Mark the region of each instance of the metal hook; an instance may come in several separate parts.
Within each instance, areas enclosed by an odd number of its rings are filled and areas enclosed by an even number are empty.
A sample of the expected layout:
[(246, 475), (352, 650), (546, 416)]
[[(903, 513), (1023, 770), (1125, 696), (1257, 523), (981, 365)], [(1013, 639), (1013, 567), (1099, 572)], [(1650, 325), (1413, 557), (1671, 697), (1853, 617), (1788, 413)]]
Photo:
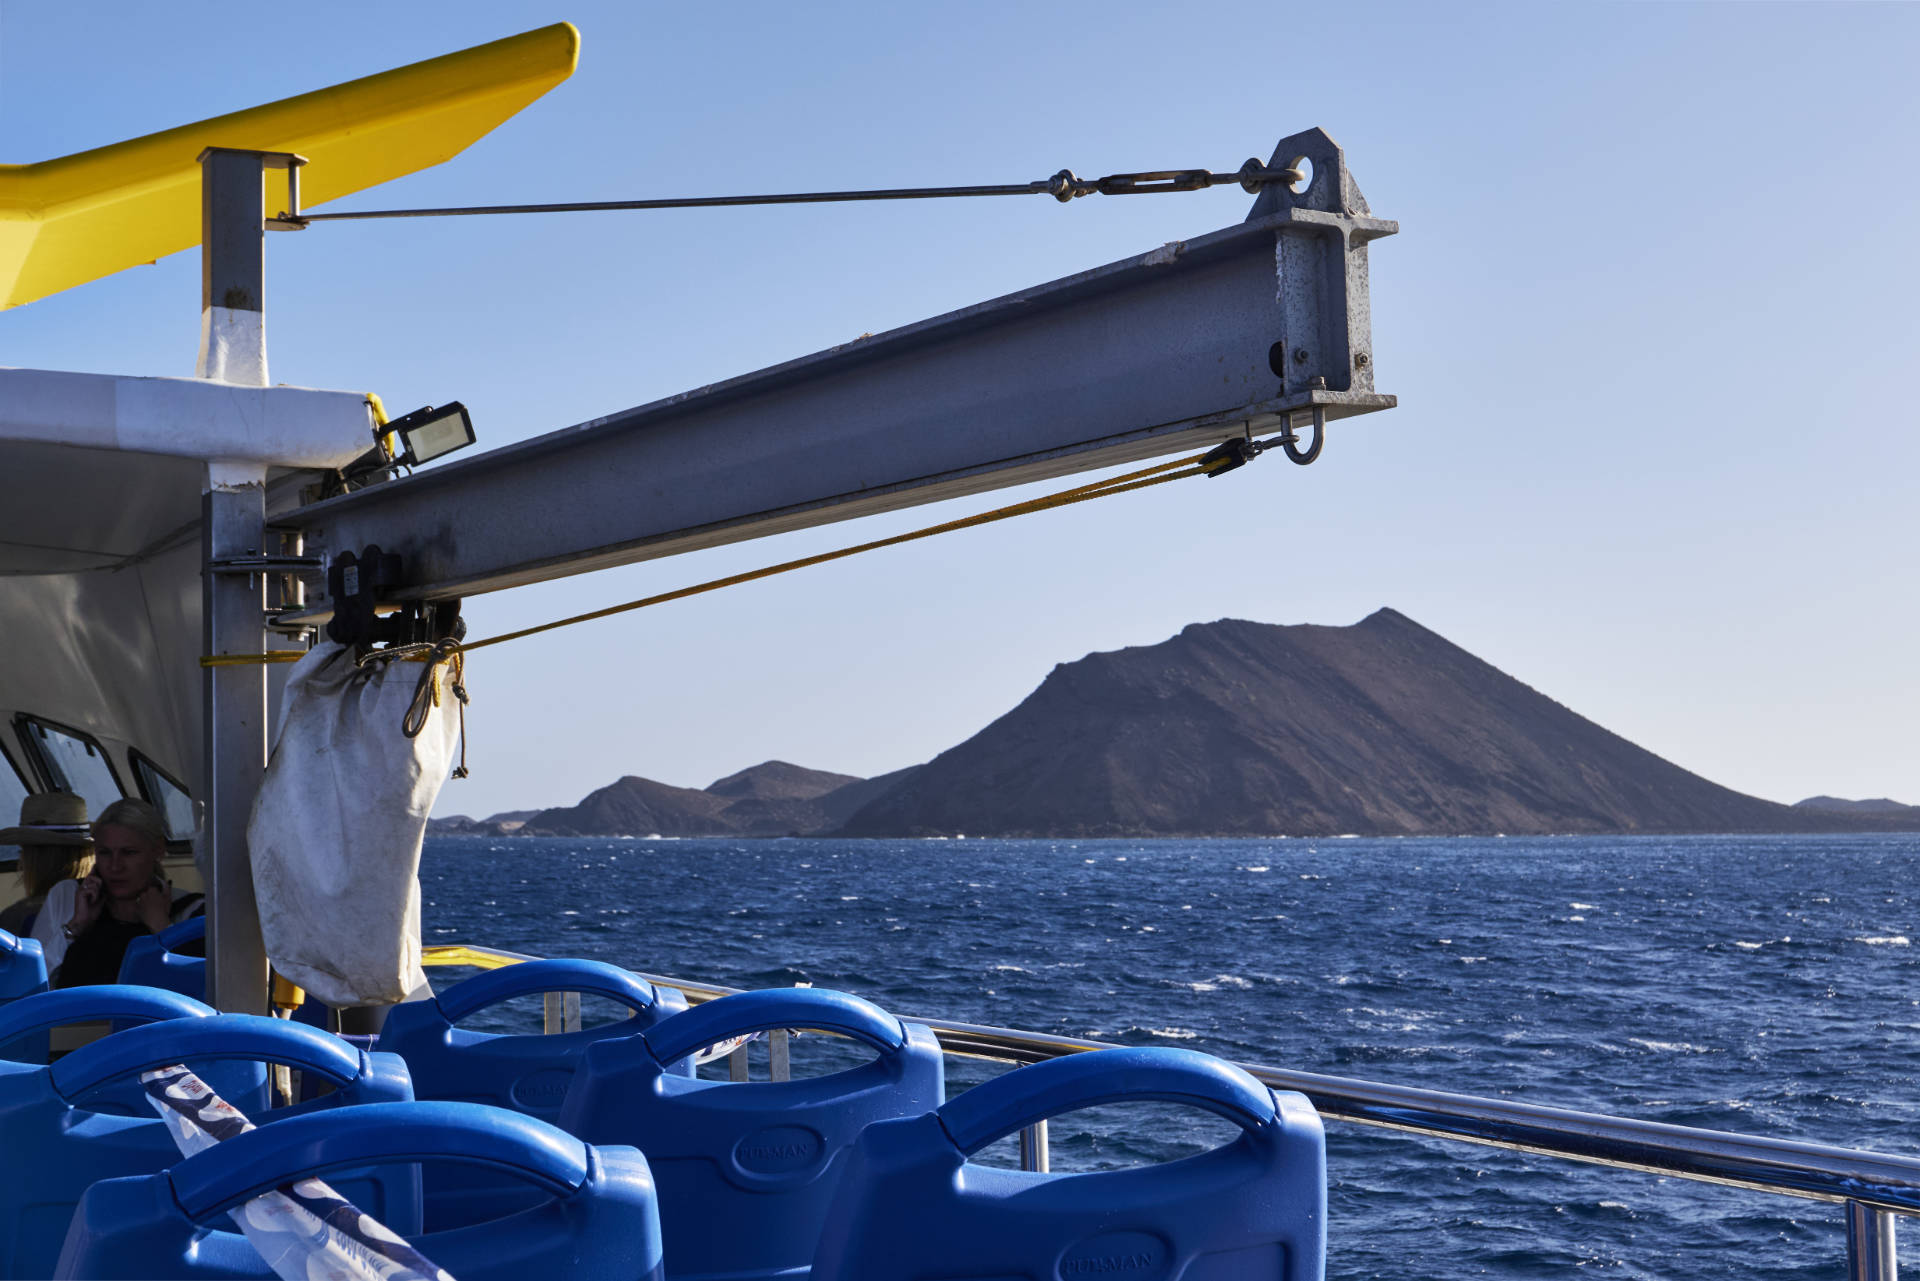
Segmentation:
[(1298, 440), (1293, 427), (1293, 411), (1287, 412), (1285, 429), (1281, 436), (1280, 442), (1290, 460), (1298, 465), (1310, 465), (1318, 458), (1324, 445), (1326, 418), (1325, 406), (1315, 405), (1312, 409), (1312, 425), (1313, 431), (1311, 447), (1303, 451), (1298, 448)]

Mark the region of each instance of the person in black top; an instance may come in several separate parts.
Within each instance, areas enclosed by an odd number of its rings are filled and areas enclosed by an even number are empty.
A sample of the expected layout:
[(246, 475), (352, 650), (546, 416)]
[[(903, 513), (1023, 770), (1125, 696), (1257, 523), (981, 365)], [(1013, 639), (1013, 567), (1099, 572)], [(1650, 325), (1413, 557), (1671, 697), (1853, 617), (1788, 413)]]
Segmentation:
[(157, 933), (202, 909), (202, 895), (175, 892), (160, 870), (166, 847), (166, 832), (158, 812), (144, 800), (122, 799), (107, 806), (93, 822), (94, 873), (79, 881), (65, 881), (50, 890), (33, 932), (43, 945), (55, 988), (63, 988), (116, 982), (126, 948), (133, 939)]

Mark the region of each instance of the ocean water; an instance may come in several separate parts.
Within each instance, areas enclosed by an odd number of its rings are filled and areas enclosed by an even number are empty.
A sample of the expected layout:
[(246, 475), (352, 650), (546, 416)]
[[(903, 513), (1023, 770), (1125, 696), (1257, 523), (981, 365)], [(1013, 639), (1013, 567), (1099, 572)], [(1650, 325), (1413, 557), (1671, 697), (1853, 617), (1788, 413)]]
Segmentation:
[[(434, 838), (421, 865), (428, 942), (472, 941), (535, 954), (595, 957), (650, 971), (748, 987), (808, 982), (858, 993), (891, 1010), (1137, 1044), (1186, 1046), (1244, 1061), (1712, 1128), (1920, 1154), (1920, 895), (1911, 878), (1920, 836), (1069, 841), (709, 841)], [(1401, 1135), (1329, 1121), (1330, 1277), (1567, 1276), (1572, 1269), (1621, 1277), (1822, 1278), (1843, 1276), (1845, 1237), (1840, 1207)], [(1054, 1169), (1096, 1169), (1185, 1156), (1225, 1137), (1221, 1123), (1175, 1110), (1108, 1109), (1054, 1122)], [(994, 1069), (949, 1060), (951, 1086), (972, 1084)], [(1920, 1227), (1902, 1256), (1920, 1267)]]

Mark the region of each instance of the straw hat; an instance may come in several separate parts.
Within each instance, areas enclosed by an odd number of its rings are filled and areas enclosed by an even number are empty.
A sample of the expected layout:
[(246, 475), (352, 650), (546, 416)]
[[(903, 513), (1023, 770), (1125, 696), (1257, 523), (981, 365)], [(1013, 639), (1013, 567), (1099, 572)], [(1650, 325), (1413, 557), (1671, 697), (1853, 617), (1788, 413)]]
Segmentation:
[(85, 799), (67, 791), (26, 796), (22, 802), (19, 826), (0, 829), (0, 845), (75, 846), (90, 846), (92, 842)]

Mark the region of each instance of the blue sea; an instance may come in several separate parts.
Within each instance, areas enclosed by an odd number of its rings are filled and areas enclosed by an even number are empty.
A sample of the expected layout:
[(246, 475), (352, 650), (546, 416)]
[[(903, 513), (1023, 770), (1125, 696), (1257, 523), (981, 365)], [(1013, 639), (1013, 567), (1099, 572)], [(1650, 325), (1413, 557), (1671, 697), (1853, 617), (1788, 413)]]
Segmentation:
[[(858, 993), (891, 1010), (1142, 1045), (1185, 1046), (1248, 1062), (1749, 1133), (1920, 1154), (1919, 896), (1911, 876), (1920, 836), (1008, 841), (655, 840), (434, 838), (421, 869), (427, 942), (471, 941), (528, 953), (594, 957), (654, 972), (747, 987), (809, 983)], [(1330, 1277), (1564, 1277), (1576, 1269), (1618, 1277), (1825, 1278), (1843, 1275), (1845, 1236), (1840, 1207), (1329, 1123)], [(1055, 1170), (1107, 1168), (1187, 1155), (1226, 1136), (1220, 1122), (1162, 1109), (1149, 1120), (1114, 1108), (1059, 1118), (1052, 1127)], [(950, 1088), (980, 1081), (994, 1068), (950, 1060)], [(1902, 1256), (1920, 1265), (1920, 1227)]]

